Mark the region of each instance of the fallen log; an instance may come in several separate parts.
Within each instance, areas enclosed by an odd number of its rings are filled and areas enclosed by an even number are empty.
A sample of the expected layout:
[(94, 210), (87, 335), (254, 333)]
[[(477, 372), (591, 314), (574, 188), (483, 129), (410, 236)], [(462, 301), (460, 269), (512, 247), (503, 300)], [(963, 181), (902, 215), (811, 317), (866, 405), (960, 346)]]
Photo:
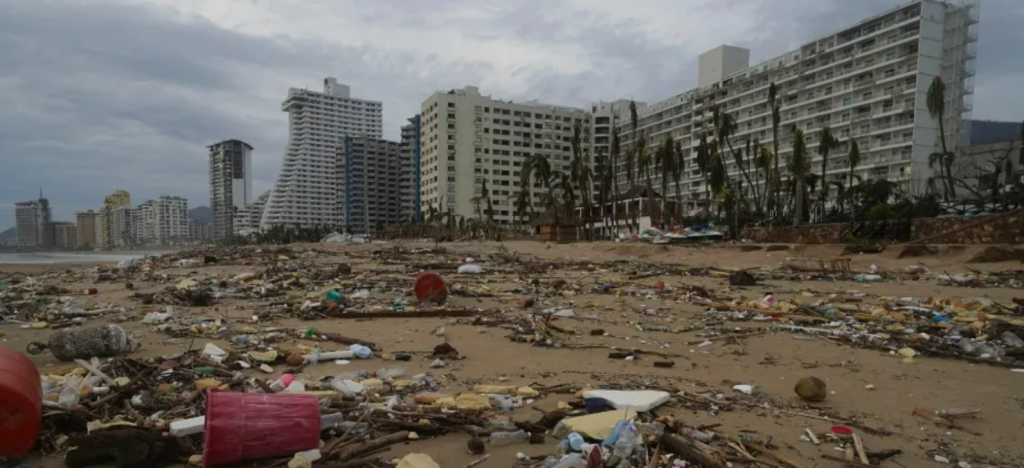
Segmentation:
[(778, 462), (793, 468), (804, 468), (802, 465), (783, 455), (747, 441), (742, 441), (732, 436), (724, 435), (727, 439), (736, 444), (747, 447), (755, 451), (773, 458)]
[(339, 461), (344, 462), (363, 454), (368, 453), (381, 448), (408, 440), (410, 432), (408, 430), (395, 433), (356, 445), (339, 452), (338, 457)]
[(359, 344), (368, 347), (374, 351), (380, 351), (382, 348), (377, 344), (370, 341), (357, 338), (347, 337), (343, 335), (335, 333), (330, 333), (320, 332), (316, 334), (333, 342), (346, 345), (352, 345)]
[(683, 459), (697, 463), (706, 468), (728, 468), (725, 463), (707, 454), (696, 446), (694, 441), (674, 436), (665, 432), (659, 440), (659, 444), (663, 447), (665, 452), (671, 453), (683, 458)]

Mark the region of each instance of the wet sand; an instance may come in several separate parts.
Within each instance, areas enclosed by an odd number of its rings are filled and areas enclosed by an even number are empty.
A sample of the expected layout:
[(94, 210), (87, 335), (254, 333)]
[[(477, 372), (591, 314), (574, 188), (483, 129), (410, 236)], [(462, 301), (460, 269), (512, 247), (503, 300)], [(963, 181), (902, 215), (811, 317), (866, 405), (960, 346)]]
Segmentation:
[[(920, 357), (906, 364), (897, 356), (871, 349), (860, 349), (823, 339), (798, 339), (792, 334), (771, 331), (736, 341), (717, 341), (703, 348), (690, 343), (701, 342), (700, 330), (684, 333), (640, 331), (651, 324), (681, 327), (698, 324), (705, 318), (704, 308), (684, 301), (589, 292), (594, 285), (606, 283), (652, 287), (660, 282), (675, 289), (697, 285), (725, 296), (759, 299), (770, 291), (780, 298), (818, 299), (854, 291), (883, 296), (952, 297), (986, 296), (1005, 304), (1024, 294), (1020, 289), (939, 287), (934, 279), (880, 283), (769, 280), (755, 287), (730, 288), (725, 278), (670, 275), (627, 281), (619, 271), (549, 271), (542, 275), (489, 273), (486, 261), (481, 276), (445, 274), (450, 284), (483, 285), (498, 294), (526, 285), (535, 276), (543, 282), (560, 279), (579, 286), (581, 295), (545, 297), (533, 308), (570, 307), (578, 317), (557, 319), (558, 326), (580, 332), (568, 339), (575, 344), (627, 346), (680, 354), (673, 369), (654, 368), (650, 357), (629, 361), (608, 359), (608, 349), (553, 349), (510, 341), (508, 329), (473, 325), (442, 318), (302, 321), (290, 318), (260, 325), (295, 327), (316, 326), (318, 330), (363, 338), (383, 345), (385, 352), (428, 351), (445, 339), (467, 357), (443, 369), (429, 369), (430, 359), (416, 355), (409, 363), (359, 359), (344, 367), (329, 363), (306, 367), (309, 376), (320, 377), (355, 370), (402, 366), (408, 375), (431, 371), (447, 393), (457, 393), (480, 383), (516, 385), (573, 383), (581, 387), (628, 384), (667, 387), (690, 393), (711, 392), (732, 396), (734, 383), (754, 384), (761, 405), (714, 413), (664, 405), (656, 413), (681, 419), (689, 425), (722, 424), (716, 430), (729, 435), (752, 434), (772, 441), (779, 451), (806, 467), (843, 465), (819, 458), (823, 454), (843, 457), (829, 441), (817, 446), (799, 439), (805, 428), (827, 433), (833, 423), (791, 413), (817, 414), (824, 412), (898, 434), (884, 438), (860, 432), (869, 451), (899, 448), (905, 452), (880, 466), (935, 467), (934, 455), (967, 462), (972, 466), (1019, 467), (1024, 455), (1018, 436), (1024, 416), (1024, 375), (999, 367), (956, 360)], [(503, 246), (529, 260), (640, 261), (686, 267), (775, 268), (787, 257), (836, 258), (842, 246), (797, 246), (791, 252), (742, 251), (741, 246), (673, 247), (639, 244), (510, 242)], [(179, 352), (211, 342), (229, 350), (226, 339), (170, 338), (140, 323), (143, 308), (120, 283), (99, 283), (100, 295), (78, 297), (84, 304), (106, 302), (131, 306), (137, 314), (120, 325), (143, 338), (143, 347), (134, 357), (151, 357)], [(873, 264), (885, 271), (921, 263), (938, 272), (963, 273), (973, 268), (992, 271), (1023, 268), (1019, 262), (965, 264), (980, 247), (929, 257), (897, 259), (898, 247), (879, 254), (851, 256), (852, 270), (865, 271)], [(395, 244), (333, 245), (306, 246), (335, 252), (315, 259), (323, 264), (350, 263), (355, 274), (366, 273), (367, 278), (390, 276), (411, 282), (413, 275), (396, 265), (377, 264), (364, 254)], [(451, 435), (393, 446), (384, 459), (416, 451), (429, 454), (444, 467), (460, 467), (477, 457), (465, 451), (465, 435)], [(222, 318), (239, 325), (261, 310), (250, 300), (229, 300), (210, 308), (174, 307), (178, 316)], [(936, 409), (981, 408), (980, 418), (961, 420), (967, 431), (938, 427), (910, 414), (918, 406)], [(263, 267), (229, 266), (167, 269), (168, 282), (136, 284), (141, 292), (157, 292), (185, 277), (258, 271)], [(546, 444), (487, 447), (492, 457), (479, 468), (512, 467), (517, 452), (535, 456), (554, 452), (555, 439)], [(524, 295), (499, 295), (493, 298), (451, 297), (452, 305), (528, 313), (518, 306)], [(822, 404), (806, 404), (792, 393), (796, 380), (813, 375), (825, 380), (831, 393)], [(45, 341), (51, 330), (23, 330), (8, 324), (2, 344), (22, 350), (30, 341)], [(445, 243), (450, 261), (466, 255), (494, 255), (497, 243)], [(552, 394), (533, 404), (546, 411), (572, 396)], [(61, 364), (50, 356), (31, 356), (42, 372)], [(541, 413), (524, 406), (513, 413), (515, 420), (536, 420)], [(59, 458), (31, 461), (29, 467), (63, 467)], [(374, 299), (400, 297), (404, 292), (374, 292)], [(7, 271), (23, 271), (26, 266), (0, 265), (0, 278)], [(637, 311), (656, 306), (658, 314), (646, 317)], [(435, 243), (405, 243), (405, 248), (433, 247)], [(77, 292), (94, 284), (74, 283), (66, 286)], [(604, 328), (607, 336), (589, 336), (591, 328)], [(737, 328), (762, 327), (766, 324), (734, 323)], [(433, 331), (445, 325), (446, 338), (435, 337)], [(278, 346), (286, 350), (304, 340), (292, 340)]]

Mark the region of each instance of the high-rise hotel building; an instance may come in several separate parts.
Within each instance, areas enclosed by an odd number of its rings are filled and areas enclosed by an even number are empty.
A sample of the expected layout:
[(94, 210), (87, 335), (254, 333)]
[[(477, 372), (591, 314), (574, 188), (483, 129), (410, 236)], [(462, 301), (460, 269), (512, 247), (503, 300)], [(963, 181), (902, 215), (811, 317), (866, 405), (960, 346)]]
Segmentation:
[(322, 92), (291, 88), (281, 110), (289, 113), (289, 140), (278, 177), (265, 206), (261, 222), (261, 229), (274, 225), (300, 226), (325, 225), (340, 227), (344, 225), (344, 190), (338, 183), (343, 176), (342, 159), (338, 157), (338, 150), (346, 136), (366, 136), (381, 139), (383, 131), (381, 102), (352, 98), (349, 86), (337, 83), (336, 78), (325, 78)]

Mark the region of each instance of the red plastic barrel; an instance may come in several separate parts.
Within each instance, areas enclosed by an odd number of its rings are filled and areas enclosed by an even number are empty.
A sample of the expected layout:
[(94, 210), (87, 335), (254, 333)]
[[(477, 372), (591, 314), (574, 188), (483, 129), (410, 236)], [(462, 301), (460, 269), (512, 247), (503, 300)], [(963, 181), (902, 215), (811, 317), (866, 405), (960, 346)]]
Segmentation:
[(421, 302), (432, 302), (438, 304), (444, 303), (447, 297), (447, 291), (445, 281), (441, 276), (434, 272), (430, 271), (421, 273), (415, 278), (414, 288), (414, 292), (417, 299)]
[(0, 346), (0, 456), (15, 458), (26, 456), (36, 444), (41, 424), (42, 402), (40, 376), (36, 367), (29, 359), (19, 352), (10, 348)]
[(208, 393), (205, 420), (205, 440), (203, 458), (204, 467), (231, 464), (247, 460), (292, 455), (297, 452), (314, 449), (319, 446), (320, 424), (320, 410), (317, 398), (313, 395), (263, 394), (213, 391)]

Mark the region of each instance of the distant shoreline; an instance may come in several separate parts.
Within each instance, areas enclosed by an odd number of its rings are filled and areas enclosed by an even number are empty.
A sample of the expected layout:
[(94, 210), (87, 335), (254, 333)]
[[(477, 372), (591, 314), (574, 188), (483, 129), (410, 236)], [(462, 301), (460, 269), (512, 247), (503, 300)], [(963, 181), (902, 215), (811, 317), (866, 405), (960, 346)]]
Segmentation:
[(12, 253), (0, 253), (0, 265), (58, 265), (81, 264), (94, 264), (115, 263), (126, 260), (154, 255), (163, 255), (171, 251), (122, 251), (100, 252), (53, 252)]

